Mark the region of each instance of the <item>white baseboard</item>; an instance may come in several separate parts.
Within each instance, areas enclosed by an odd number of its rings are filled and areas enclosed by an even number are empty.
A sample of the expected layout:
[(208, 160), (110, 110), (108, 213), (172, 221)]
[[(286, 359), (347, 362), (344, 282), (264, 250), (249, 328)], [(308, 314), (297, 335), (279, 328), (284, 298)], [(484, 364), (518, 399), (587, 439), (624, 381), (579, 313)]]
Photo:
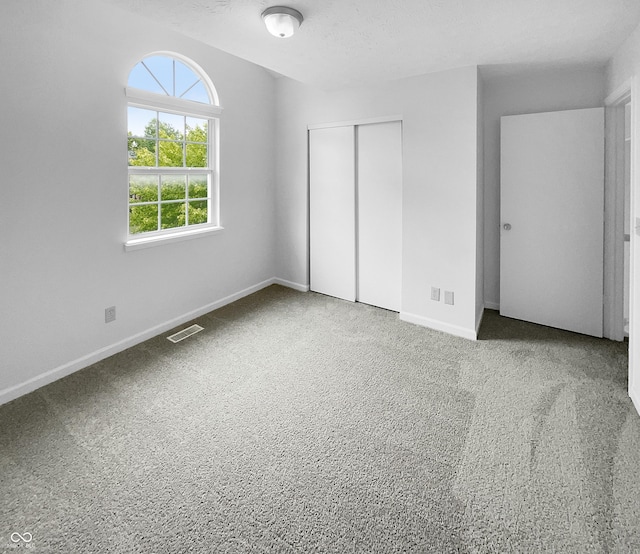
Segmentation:
[(638, 413), (639, 416), (640, 414), (640, 391), (639, 391), (635, 389), (630, 389), (629, 391), (629, 395)]
[(432, 329), (471, 340), (477, 340), (477, 331), (475, 330), (449, 324), (421, 316), (405, 312), (400, 312), (399, 316), (400, 320), (415, 324)]
[(279, 278), (274, 278), (273, 281), (274, 284), (278, 284), (298, 291), (303, 292), (309, 292), (310, 288), (309, 285), (304, 285), (286, 280)]
[(286, 286), (288, 282), (273, 278), (264, 281), (177, 317), (93, 352), (41, 374), (28, 380), (0, 391), (0, 405), (8, 402), (73, 373), (106, 358), (169, 330), (177, 326), (235, 301), (276, 283)]
[(485, 304), (485, 309), (489, 309), (499, 311), (500, 308), (499, 303), (489, 301), (485, 301), (484, 306)]

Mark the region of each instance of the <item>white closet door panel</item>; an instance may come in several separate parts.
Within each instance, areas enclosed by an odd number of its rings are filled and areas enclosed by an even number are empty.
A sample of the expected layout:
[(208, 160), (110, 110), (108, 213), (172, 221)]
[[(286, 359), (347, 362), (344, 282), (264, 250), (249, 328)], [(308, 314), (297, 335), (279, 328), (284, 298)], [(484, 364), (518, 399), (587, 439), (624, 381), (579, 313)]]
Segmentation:
[(357, 139), (358, 181), (357, 187), (358, 209), (358, 301), (394, 311), (400, 311), (401, 297), (401, 254), (402, 150), (401, 122), (397, 121), (375, 124), (362, 125), (357, 128)]
[(310, 290), (352, 301), (356, 300), (355, 156), (355, 132), (353, 126), (318, 129), (309, 131), (310, 205)]

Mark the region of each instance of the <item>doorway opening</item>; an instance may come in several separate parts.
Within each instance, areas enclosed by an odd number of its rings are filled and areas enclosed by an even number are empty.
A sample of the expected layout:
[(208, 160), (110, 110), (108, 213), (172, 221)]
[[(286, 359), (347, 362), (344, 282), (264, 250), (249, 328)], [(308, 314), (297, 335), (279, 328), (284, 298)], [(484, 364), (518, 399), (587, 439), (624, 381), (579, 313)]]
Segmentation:
[(623, 227), (623, 336), (628, 339), (629, 335), (630, 301), (630, 279), (631, 267), (630, 263), (631, 211), (631, 108), (630, 98), (628, 98), (622, 107), (624, 111), (623, 142), (623, 162), (622, 160), (623, 186), (624, 190), (623, 197), (623, 212), (624, 216)]
[(605, 210), (607, 214), (605, 222), (605, 272), (604, 309), (604, 337), (620, 342), (629, 336), (631, 295), (631, 113), (631, 94), (630, 87), (624, 87), (621, 91), (606, 100), (607, 155), (606, 160)]
[(639, 345), (637, 328), (639, 315), (637, 297), (638, 289), (637, 252), (640, 229), (637, 206), (637, 185), (635, 148), (637, 132), (632, 83), (627, 82), (605, 100), (607, 144), (606, 151), (606, 197), (605, 204), (607, 208), (605, 243), (605, 337), (615, 340), (627, 342), (629, 358), (628, 377), (628, 392), (640, 414), (640, 402), (637, 355)]

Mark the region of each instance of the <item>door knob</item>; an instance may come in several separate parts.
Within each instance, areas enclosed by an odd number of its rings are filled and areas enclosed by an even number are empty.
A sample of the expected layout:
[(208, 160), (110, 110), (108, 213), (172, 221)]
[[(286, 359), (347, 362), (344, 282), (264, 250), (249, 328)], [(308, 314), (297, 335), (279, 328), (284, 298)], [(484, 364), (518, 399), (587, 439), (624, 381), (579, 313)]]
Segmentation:
[(507, 231), (511, 230), (511, 224), (507, 223), (506, 222), (503, 226), (503, 229)]

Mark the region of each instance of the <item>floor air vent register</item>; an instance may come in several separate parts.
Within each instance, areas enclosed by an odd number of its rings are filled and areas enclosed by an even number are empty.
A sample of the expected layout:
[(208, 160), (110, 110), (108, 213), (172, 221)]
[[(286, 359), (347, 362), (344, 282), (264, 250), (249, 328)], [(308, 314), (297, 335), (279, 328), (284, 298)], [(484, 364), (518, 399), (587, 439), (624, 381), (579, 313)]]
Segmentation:
[(191, 326), (168, 337), (167, 336), (168, 340), (174, 343), (177, 343), (203, 330), (204, 328), (196, 324)]

